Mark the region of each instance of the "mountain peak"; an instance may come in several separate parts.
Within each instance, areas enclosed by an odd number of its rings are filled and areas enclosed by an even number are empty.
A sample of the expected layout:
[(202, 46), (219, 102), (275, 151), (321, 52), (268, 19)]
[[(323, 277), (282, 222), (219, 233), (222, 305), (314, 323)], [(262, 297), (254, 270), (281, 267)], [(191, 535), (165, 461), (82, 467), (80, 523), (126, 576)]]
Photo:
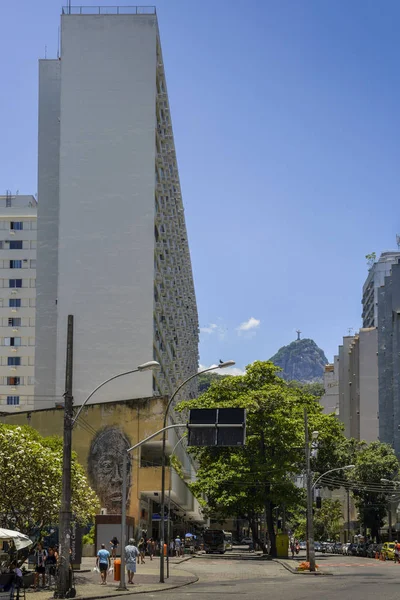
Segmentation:
[(275, 355), (269, 360), (284, 370), (279, 376), (288, 381), (295, 380), (306, 383), (322, 381), (325, 366), (328, 362), (323, 350), (318, 347), (314, 340), (306, 338), (301, 339), (298, 333), (298, 339), (285, 346), (281, 347)]

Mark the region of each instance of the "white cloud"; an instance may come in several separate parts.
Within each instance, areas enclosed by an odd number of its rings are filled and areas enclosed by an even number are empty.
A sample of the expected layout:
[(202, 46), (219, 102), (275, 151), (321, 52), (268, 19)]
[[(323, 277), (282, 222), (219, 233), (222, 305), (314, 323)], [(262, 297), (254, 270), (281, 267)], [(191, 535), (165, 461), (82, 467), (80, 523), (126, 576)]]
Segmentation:
[(200, 328), (200, 332), (206, 334), (211, 334), (215, 333), (218, 328), (218, 327), (216, 324), (212, 323), (205, 327)]
[[(231, 375), (235, 376), (240, 375), (244, 375), (246, 371), (237, 367), (227, 367), (229, 368), (219, 369), (215, 369), (214, 371), (210, 371), (220, 375)], [(211, 365), (208, 367), (205, 365), (201, 365), (200, 363), (198, 371), (201, 371), (208, 368), (217, 366), (215, 364)]]
[(250, 332), (250, 333), (255, 334), (255, 330), (257, 330), (260, 325), (261, 321), (260, 320), (253, 317), (250, 317), (248, 320), (240, 324), (237, 328), (239, 335)]

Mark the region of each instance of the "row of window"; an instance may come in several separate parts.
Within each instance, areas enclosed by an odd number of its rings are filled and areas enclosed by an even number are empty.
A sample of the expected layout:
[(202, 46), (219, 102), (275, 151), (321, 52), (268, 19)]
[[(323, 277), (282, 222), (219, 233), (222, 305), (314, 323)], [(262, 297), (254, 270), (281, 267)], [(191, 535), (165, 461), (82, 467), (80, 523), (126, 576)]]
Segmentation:
[(35, 269), (36, 267), (36, 259), (32, 259), (30, 260), (26, 259), (22, 260), (21, 259), (17, 260), (4, 260), (0, 261), (0, 268), (20, 269), (25, 268), (30, 268)]
[(20, 403), (20, 397), (18, 396), (7, 396), (7, 405), (19, 405)]
[(20, 221), (9, 221), (1, 218), (0, 223), (0, 230), (10, 230), (14, 231), (25, 230), (37, 230), (37, 224), (36, 219), (32, 219)]
[(13, 376), (11, 377), (6, 377), (0, 378), (1, 380), (2, 378), (2, 383), (3, 385), (12, 386), (17, 386), (26, 384), (27, 385), (34, 385), (34, 378), (33, 376), (23, 377)]
[[(3, 345), (6, 346), (16, 347), (24, 345), (34, 346), (35, 344), (35, 339), (34, 337), (24, 338), (24, 343), (22, 343), (22, 338), (20, 337), (6, 337), (5, 336)], [(28, 344), (26, 343), (28, 340)]]
[(20, 250), (25, 249), (36, 249), (36, 241), (30, 241), (14, 240), (10, 241), (6, 240), (0, 240), (0, 249)]
[[(34, 288), (36, 287), (36, 280), (33, 278), (29, 279), (11, 278), (13, 279), (4, 280), (0, 279), (0, 287), (7, 287), (15, 289), (24, 287), (25, 288), (29, 287)], [(6, 283), (6, 285), (3, 284)]]
[(0, 318), (0, 327), (35, 327), (35, 317), (6, 317), (4, 318)]

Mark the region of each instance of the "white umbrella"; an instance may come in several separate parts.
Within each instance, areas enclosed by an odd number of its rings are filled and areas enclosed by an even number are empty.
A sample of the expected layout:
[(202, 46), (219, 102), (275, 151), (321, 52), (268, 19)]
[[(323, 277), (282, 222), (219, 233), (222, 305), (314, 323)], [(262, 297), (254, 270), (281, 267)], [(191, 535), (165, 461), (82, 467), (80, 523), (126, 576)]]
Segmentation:
[(29, 537), (17, 531), (0, 528), (0, 540), (13, 541), (17, 550), (19, 550), (33, 544)]

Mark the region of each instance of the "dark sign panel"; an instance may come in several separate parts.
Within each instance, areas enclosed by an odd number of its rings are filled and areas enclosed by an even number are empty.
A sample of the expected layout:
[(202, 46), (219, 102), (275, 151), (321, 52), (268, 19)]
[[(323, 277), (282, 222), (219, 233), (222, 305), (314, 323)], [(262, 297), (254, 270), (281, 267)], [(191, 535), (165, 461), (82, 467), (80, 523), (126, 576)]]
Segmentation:
[(245, 432), (246, 418), (245, 409), (231, 408), (223, 408), (219, 409), (194, 409), (190, 411), (190, 416), (188, 425), (189, 433), (188, 442), (189, 446), (241, 446), (245, 444)]

